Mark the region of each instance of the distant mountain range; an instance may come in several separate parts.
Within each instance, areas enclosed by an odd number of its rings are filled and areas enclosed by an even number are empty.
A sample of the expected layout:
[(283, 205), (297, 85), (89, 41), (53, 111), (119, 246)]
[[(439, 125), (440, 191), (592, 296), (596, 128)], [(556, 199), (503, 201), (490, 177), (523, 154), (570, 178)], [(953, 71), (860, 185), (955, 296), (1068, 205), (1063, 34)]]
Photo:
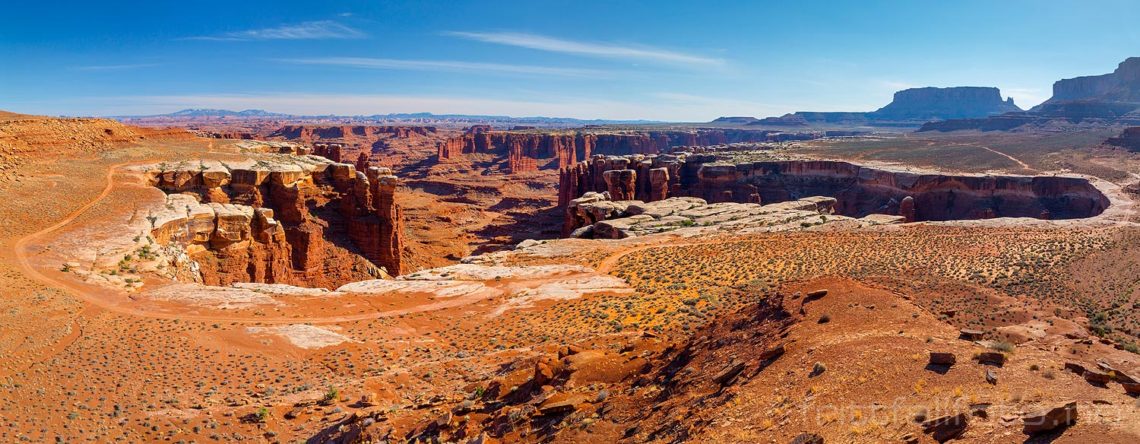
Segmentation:
[(149, 115), (115, 116), (111, 118), (128, 121), (195, 119), (210, 119), (217, 118), (258, 120), (267, 119), (300, 121), (311, 120), (332, 120), (336, 119), (370, 121), (414, 121), (418, 122), (431, 121), (477, 122), (544, 125), (601, 125), (624, 124), (651, 124), (666, 123), (661, 121), (645, 120), (578, 119), (574, 118), (534, 116), (528, 117), (516, 117), (500, 115), (433, 114), (429, 112), (411, 113), (397, 113), (366, 115), (298, 115), (272, 112), (256, 109), (238, 111), (202, 108), (204, 109), (187, 109), (165, 114)]
[(233, 117), (287, 117), (290, 115), (278, 113), (274, 113), (258, 109), (251, 109), (240, 111), (234, 111), (219, 109), (200, 108), (198, 109), (185, 109), (168, 114), (147, 116), (131, 116), (134, 117)]

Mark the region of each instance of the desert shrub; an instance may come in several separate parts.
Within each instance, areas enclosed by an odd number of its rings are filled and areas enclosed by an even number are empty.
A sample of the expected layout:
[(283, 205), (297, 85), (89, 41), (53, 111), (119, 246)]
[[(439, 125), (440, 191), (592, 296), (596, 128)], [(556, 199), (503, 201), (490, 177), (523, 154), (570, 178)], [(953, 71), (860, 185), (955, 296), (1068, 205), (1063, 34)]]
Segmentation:
[(339, 390), (333, 386), (329, 386), (326, 392), (321, 401), (321, 403), (325, 405), (329, 405), (335, 402), (339, 397)]
[(1015, 345), (1009, 342), (1005, 341), (997, 341), (990, 344), (989, 348), (1000, 351), (1009, 353), (1015, 351)]

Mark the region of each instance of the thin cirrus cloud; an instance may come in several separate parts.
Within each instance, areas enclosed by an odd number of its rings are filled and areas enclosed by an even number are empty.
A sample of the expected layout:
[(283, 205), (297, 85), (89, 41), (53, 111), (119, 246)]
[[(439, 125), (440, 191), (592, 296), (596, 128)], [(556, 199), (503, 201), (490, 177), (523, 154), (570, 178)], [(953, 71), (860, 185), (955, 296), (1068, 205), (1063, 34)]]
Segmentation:
[(183, 40), (228, 41), (281, 40), (315, 40), (338, 39), (358, 39), (367, 37), (366, 33), (333, 20), (319, 20), (266, 28), (229, 32), (213, 35), (188, 37)]
[(553, 67), (541, 66), (443, 60), (415, 60), (353, 57), (320, 57), (318, 58), (304, 58), (272, 59), (278, 62), (305, 65), (335, 66), (356, 68), (429, 71), (464, 72), (475, 72), (576, 77), (588, 77), (592, 78), (608, 76), (606, 72), (587, 69)]
[(605, 43), (575, 41), (533, 34), (509, 32), (469, 32), (449, 31), (443, 35), (483, 42), (560, 53), (597, 57), (636, 60), (663, 63), (697, 65), (708, 67), (713, 66), (723, 66), (726, 62), (722, 59), (644, 46), (624, 45)]

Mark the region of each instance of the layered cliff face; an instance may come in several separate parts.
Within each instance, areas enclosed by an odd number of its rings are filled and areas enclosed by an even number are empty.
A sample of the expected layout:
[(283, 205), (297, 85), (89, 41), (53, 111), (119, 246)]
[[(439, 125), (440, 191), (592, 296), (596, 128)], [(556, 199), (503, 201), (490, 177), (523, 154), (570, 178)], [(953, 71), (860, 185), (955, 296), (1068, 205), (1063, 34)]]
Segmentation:
[(1101, 75), (1080, 77), (1060, 80), (1054, 83), (1052, 98), (1035, 108), (1035, 112), (1060, 102), (1075, 101), (1121, 102), (1140, 104), (1140, 57), (1131, 57), (1120, 63), (1117, 69), (1112, 73)]
[[(1027, 217), (1047, 219), (1065, 219), (1091, 217), (1103, 212), (1109, 205), (1108, 199), (1085, 179), (1053, 176), (987, 176), (924, 174), (876, 169), (838, 161), (768, 161), (734, 164), (718, 163), (713, 155), (677, 155), (667, 156), (596, 157), (561, 172), (559, 204), (567, 209), (575, 198), (594, 192), (616, 201), (636, 199), (647, 202), (682, 196), (697, 197), (709, 202), (768, 203), (791, 201), (814, 196), (835, 197), (834, 213), (852, 217), (863, 217), (873, 214), (899, 215), (909, 221), (936, 221), (1009, 217)], [(582, 218), (567, 214), (563, 229), (564, 236), (581, 227)], [(657, 176), (655, 180), (637, 180), (642, 172)], [(627, 190), (631, 182), (626, 176), (632, 176), (632, 193)]]
[(944, 88), (927, 87), (908, 89), (896, 92), (891, 103), (868, 115), (871, 119), (894, 120), (927, 120), (983, 117), (996, 114), (1021, 111), (1010, 99), (1002, 100), (999, 89), (991, 87), (956, 87)]
[(552, 134), (494, 132), (482, 130), (477, 132), (470, 131), (460, 136), (447, 139), (437, 143), (437, 156), (440, 161), (456, 158), (464, 154), (485, 153), (498, 154), (507, 158), (509, 168), (512, 173), (519, 173), (538, 170), (540, 162), (554, 160), (559, 168), (575, 164), (579, 158), (588, 158), (594, 149), (595, 139), (594, 135)]
[(334, 288), (347, 282), (402, 273), (402, 212), (393, 199), (398, 180), (388, 169), (372, 167), (361, 173), (353, 164), (335, 163), (317, 156), (280, 156), (275, 158), (232, 164), (216, 162), (202, 162), (155, 166), (148, 174), (151, 184), (169, 193), (167, 208), (173, 216), (155, 217), (152, 236), (162, 245), (182, 246), (205, 284), (225, 285), (237, 282), (262, 282)]
[(285, 125), (263, 136), (268, 139), (283, 140), (313, 146), (317, 153), (338, 162), (355, 163), (362, 157), (368, 158), (375, 153), (388, 152), (393, 148), (410, 143), (430, 143), (436, 134), (437, 128), (429, 126), (368, 125), (322, 126), (318, 125)]
[[(790, 200), (806, 196), (819, 195), (836, 197), (836, 214), (860, 217), (870, 213), (901, 214), (914, 221), (934, 221), (976, 219), (999, 217), (1026, 217), (1048, 219), (1066, 219), (1090, 217), (1101, 213), (1109, 206), (1109, 200), (1085, 179), (1053, 176), (987, 176), (923, 174), (875, 169), (844, 162), (830, 161), (788, 161), (784, 162), (759, 162), (735, 166), (737, 179), (756, 187), (761, 200), (768, 202)], [(902, 204), (909, 197), (913, 203)]]
[[(618, 133), (543, 134), (526, 132), (493, 132), (486, 128), (479, 131), (468, 130), (465, 134), (441, 141), (437, 145), (437, 157), (442, 161), (473, 153), (496, 153), (506, 157), (511, 172), (528, 172), (549, 165), (562, 169), (567, 168), (595, 154), (619, 155), (664, 153), (681, 146), (707, 146), (745, 142), (763, 142), (788, 140), (789, 135), (770, 131), (726, 129), (700, 129), (688, 131), (657, 131)], [(812, 134), (795, 137), (811, 138), (819, 136)]]

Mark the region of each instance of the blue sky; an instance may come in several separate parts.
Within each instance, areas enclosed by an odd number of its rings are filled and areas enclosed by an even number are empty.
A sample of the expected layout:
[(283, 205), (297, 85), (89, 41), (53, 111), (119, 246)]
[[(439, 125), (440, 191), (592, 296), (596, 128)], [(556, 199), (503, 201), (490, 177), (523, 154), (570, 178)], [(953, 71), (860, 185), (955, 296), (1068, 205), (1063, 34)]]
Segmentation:
[(561, 1), (425, 2), (154, 1), (141, 2), (9, 2), (0, 20), (0, 110), (57, 115), (113, 115), (163, 113), (190, 107), (254, 109), (306, 114), (366, 114), (398, 112), (534, 115), (592, 118), (706, 121), (721, 115), (769, 116), (795, 111), (867, 111), (886, 104), (895, 90), (916, 86), (997, 86), (1024, 108), (1046, 100), (1056, 79), (1110, 72), (1123, 58), (1140, 55), (1140, 3), (1133, 1), (917, 1), (565, 2)]

